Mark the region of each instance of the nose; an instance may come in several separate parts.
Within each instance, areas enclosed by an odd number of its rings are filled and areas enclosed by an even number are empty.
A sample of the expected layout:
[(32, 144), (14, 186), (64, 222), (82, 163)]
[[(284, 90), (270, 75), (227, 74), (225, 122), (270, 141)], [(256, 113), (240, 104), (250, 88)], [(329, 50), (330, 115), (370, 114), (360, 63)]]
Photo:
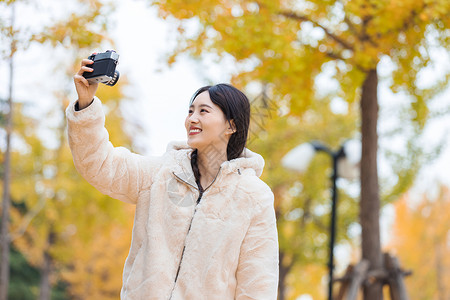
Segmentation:
[(198, 117), (196, 113), (195, 112), (191, 114), (188, 118), (188, 122), (189, 124), (194, 123), (198, 123)]

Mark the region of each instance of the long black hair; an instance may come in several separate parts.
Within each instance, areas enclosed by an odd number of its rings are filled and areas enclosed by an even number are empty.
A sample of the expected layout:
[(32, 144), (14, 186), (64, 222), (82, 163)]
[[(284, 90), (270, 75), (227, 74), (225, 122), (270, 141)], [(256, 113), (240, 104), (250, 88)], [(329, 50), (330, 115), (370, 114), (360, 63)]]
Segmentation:
[[(248, 134), (250, 119), (250, 102), (244, 93), (231, 85), (222, 83), (212, 86), (206, 86), (202, 87), (195, 92), (190, 101), (189, 105), (192, 105), (197, 96), (208, 90), (211, 101), (215, 104), (220, 107), (231, 127), (232, 126), (231, 121), (233, 122), (235, 131), (231, 136), (228, 142), (227, 149), (227, 160), (238, 158), (243, 151), (246, 145)], [(191, 158), (191, 163), (197, 183), (201, 189), (200, 180), (200, 174), (197, 162), (197, 149), (193, 151)]]

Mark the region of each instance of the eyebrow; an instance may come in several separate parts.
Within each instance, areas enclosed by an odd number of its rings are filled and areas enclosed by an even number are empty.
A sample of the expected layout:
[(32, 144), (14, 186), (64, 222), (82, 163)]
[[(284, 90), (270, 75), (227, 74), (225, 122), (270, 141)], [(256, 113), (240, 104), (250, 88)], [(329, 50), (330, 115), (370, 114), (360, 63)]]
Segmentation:
[[(200, 104), (199, 107), (207, 107), (211, 109), (214, 109), (212, 107), (206, 104)], [(191, 104), (189, 108), (195, 107), (195, 106), (193, 103), (192, 106)]]

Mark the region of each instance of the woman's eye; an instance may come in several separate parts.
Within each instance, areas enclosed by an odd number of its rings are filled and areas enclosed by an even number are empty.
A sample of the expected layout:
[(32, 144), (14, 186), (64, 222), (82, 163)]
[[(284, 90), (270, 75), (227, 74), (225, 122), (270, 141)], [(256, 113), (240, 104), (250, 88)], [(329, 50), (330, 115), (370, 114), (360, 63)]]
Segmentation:
[[(191, 109), (187, 112), (190, 114), (194, 113), (193, 112), (193, 110)], [(201, 109), (200, 112), (209, 112), (205, 109)]]

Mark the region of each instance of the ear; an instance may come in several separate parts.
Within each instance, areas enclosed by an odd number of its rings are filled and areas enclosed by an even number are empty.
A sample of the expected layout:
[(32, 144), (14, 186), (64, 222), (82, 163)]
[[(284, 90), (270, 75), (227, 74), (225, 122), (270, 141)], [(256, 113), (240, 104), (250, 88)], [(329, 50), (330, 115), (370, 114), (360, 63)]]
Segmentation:
[(236, 132), (236, 127), (234, 121), (235, 120), (229, 120), (228, 122), (228, 126), (226, 132), (227, 135), (231, 135)]

